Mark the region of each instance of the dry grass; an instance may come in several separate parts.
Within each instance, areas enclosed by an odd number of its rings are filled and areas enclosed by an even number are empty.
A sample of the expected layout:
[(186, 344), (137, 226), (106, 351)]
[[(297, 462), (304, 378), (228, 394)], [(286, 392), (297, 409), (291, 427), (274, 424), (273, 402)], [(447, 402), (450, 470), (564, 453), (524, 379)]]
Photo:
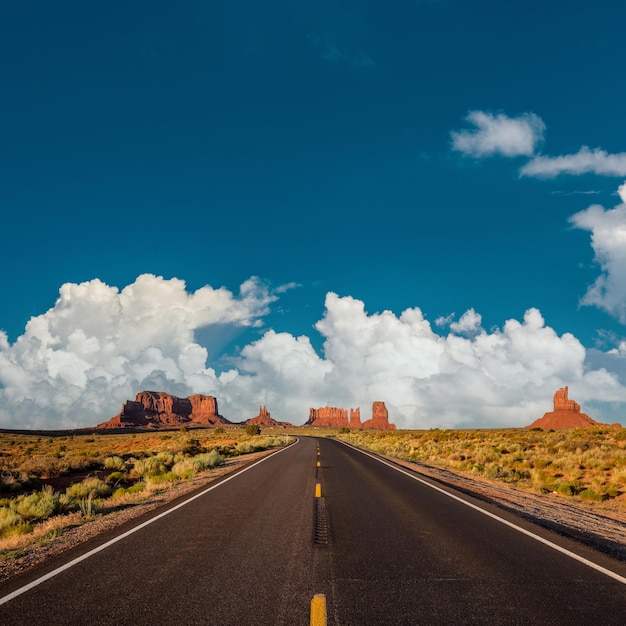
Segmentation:
[(221, 428), (139, 433), (66, 434), (53, 436), (7, 433), (0, 433), (0, 563), (20, 555), (30, 547), (49, 543), (65, 531), (119, 510), (152, 501), (156, 495), (172, 489), (178, 484), (191, 481), (211, 472), (228, 458), (286, 445), (294, 439), (280, 433), (251, 436), (242, 428), (234, 427), (226, 429)]
[(338, 433), (337, 437), (363, 448), (396, 458), (430, 465), (509, 484), (518, 488), (543, 493), (557, 493), (563, 496), (594, 502), (611, 502), (613, 506), (620, 506), (626, 509), (626, 429), (595, 427), (591, 428), (553, 431), (519, 429), (485, 430), (372, 431), (354, 430), (348, 433)]

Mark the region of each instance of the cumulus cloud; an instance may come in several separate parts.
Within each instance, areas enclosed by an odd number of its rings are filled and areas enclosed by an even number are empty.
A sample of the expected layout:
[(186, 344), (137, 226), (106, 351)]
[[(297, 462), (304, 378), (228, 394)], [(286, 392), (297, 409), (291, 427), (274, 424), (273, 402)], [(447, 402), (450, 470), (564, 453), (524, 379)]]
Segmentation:
[(253, 277), (242, 284), (238, 296), (224, 288), (203, 287), (192, 293), (187, 292), (184, 281), (144, 274), (121, 291), (97, 279), (79, 284), (67, 283), (60, 288), (59, 296), (53, 308), (29, 321), (23, 334), (10, 346), (5, 333), (0, 333), (0, 423), (6, 426), (39, 427), (54, 424), (56, 428), (90, 425), (112, 416), (126, 399), (133, 398), (137, 391), (162, 385), (164, 390), (185, 395), (193, 390), (209, 392), (218, 386), (220, 380), (212, 369), (206, 367), (208, 352), (194, 340), (195, 330), (212, 325), (258, 326), (276, 297), (258, 278)]
[(545, 128), (544, 122), (535, 113), (525, 113), (517, 117), (512, 118), (502, 113), (496, 114), (483, 111), (472, 111), (467, 115), (466, 120), (473, 125), (473, 129), (451, 132), (452, 148), (468, 156), (478, 158), (497, 155), (508, 157), (527, 156), (532, 156), (535, 152), (537, 144), (542, 141)]
[(457, 334), (474, 334), (481, 331), (482, 316), (479, 314), (472, 308), (463, 314), (458, 322), (451, 322), (450, 329)]
[[(473, 310), (466, 312), (445, 336), (435, 333), (419, 308), (407, 309), (398, 316), (389, 311), (368, 314), (362, 301), (329, 293), (326, 297), (326, 311), (315, 327), (324, 337), (323, 358), (316, 355), (307, 339), (268, 333), (252, 345), (244, 356), (257, 378), (274, 391), (276, 406), (289, 402), (291, 407), (299, 407), (301, 424), (305, 419), (307, 407), (331, 404), (347, 407), (361, 406), (363, 416), (369, 416), (369, 402), (384, 399), (394, 422), (402, 428), (501, 426), (524, 426), (550, 409), (554, 390), (568, 384), (579, 402), (598, 398), (626, 401), (626, 391), (616, 376), (602, 368), (589, 369), (586, 364), (586, 350), (572, 334), (559, 335), (545, 323), (538, 309), (529, 309), (521, 322), (513, 319), (506, 321), (502, 328), (487, 333), (480, 327), (481, 316)], [(290, 391), (293, 387), (301, 402), (294, 402)]]
[(626, 153), (611, 154), (598, 148), (593, 150), (584, 145), (577, 153), (553, 157), (541, 155), (537, 155), (520, 169), (520, 176), (531, 176), (543, 178), (553, 178), (561, 174), (581, 175), (589, 173), (606, 176), (626, 176)]
[(436, 332), (419, 308), (408, 308), (398, 315), (390, 311), (368, 313), (361, 300), (328, 292), (323, 315), (314, 328), (323, 338), (323, 352), (316, 352), (309, 337), (268, 330), (257, 340), (246, 345), (233, 361), (231, 369), (218, 375), (211, 365), (211, 355), (195, 338), (196, 329), (214, 325), (256, 326), (277, 296), (255, 277), (246, 282), (237, 294), (207, 286), (189, 293), (183, 281), (144, 275), (121, 291), (98, 280), (63, 286), (54, 308), (30, 320), (23, 335), (12, 345), (0, 331), (0, 425), (13, 428), (67, 428), (93, 425), (117, 413), (122, 403), (144, 389), (160, 390), (182, 396), (200, 392), (217, 396), (222, 414), (236, 422), (254, 416), (259, 404), (266, 404), (275, 418), (301, 425), (307, 418), (309, 407), (328, 405), (360, 408), (365, 419), (374, 400), (385, 400), (392, 419), (400, 428), (524, 426), (550, 409), (553, 392), (567, 383), (577, 401), (626, 401), (626, 391), (618, 377), (603, 365), (621, 363), (626, 357), (617, 354), (603, 360), (595, 354), (596, 367), (589, 364), (584, 346), (571, 334), (556, 335), (537, 309), (528, 309), (522, 321), (511, 319), (487, 333), (482, 327), (480, 314), (471, 308), (456, 321), (448, 320), (449, 329)]
[(599, 265), (601, 272), (597, 279), (588, 289), (581, 301), (582, 304), (595, 306), (607, 312), (618, 319), (622, 323), (626, 323), (626, 182), (617, 189), (622, 202), (612, 209), (606, 211), (601, 205), (593, 205), (586, 209), (571, 216), (570, 221), (575, 227), (591, 232), (591, 242), (595, 255), (595, 259)]

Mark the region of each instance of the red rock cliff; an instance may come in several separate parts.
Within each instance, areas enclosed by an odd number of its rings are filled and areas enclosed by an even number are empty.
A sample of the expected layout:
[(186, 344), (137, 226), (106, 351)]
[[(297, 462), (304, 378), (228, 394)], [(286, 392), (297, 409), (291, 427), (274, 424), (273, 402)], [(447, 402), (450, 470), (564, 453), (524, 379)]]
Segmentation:
[(309, 420), (304, 424), (318, 427), (349, 427), (348, 414), (347, 409), (326, 406), (316, 409), (310, 407)]
[(311, 408), (309, 415), (309, 420), (304, 424), (319, 427), (336, 427), (365, 428), (388, 430), (392, 430), (396, 428), (394, 424), (390, 424), (388, 418), (388, 413), (386, 408), (384, 402), (377, 401), (373, 403), (372, 410), (372, 418), (361, 424), (360, 408), (350, 409), (348, 421), (348, 412), (346, 409), (333, 407), (322, 407), (317, 409)]
[(231, 423), (219, 414), (216, 397), (197, 394), (184, 399), (163, 392), (143, 391), (138, 393), (135, 400), (130, 400), (124, 403), (121, 413), (96, 427), (101, 428), (151, 427), (156, 428), (166, 426), (174, 427), (192, 422), (210, 425)]

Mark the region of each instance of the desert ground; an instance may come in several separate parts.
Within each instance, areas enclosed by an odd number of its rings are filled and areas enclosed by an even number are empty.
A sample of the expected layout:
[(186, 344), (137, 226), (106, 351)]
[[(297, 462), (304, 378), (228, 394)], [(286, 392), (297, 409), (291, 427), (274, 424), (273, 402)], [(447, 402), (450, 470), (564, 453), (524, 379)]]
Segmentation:
[(202, 487), (295, 440), (297, 436), (335, 437), (375, 453), (442, 484), (449, 485), (621, 559), (626, 559), (626, 436), (619, 430), (598, 428), (555, 431), (518, 429), (459, 431), (379, 431), (317, 428), (264, 429), (259, 433), (236, 427), (124, 433), (0, 433), (0, 464), (2, 479), (0, 506), (0, 582), (105, 531), (115, 527)]

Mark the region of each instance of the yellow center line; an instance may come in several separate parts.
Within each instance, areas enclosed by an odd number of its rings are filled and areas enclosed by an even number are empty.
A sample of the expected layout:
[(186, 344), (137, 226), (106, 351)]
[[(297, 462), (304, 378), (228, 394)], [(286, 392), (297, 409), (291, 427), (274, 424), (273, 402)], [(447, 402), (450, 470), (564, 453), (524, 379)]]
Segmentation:
[(321, 496), (321, 484), (317, 482), (315, 492), (315, 496), (316, 498), (320, 498)]
[(310, 626), (326, 626), (327, 622), (326, 605), (326, 599), (324, 594), (317, 594), (311, 599), (310, 616)]

